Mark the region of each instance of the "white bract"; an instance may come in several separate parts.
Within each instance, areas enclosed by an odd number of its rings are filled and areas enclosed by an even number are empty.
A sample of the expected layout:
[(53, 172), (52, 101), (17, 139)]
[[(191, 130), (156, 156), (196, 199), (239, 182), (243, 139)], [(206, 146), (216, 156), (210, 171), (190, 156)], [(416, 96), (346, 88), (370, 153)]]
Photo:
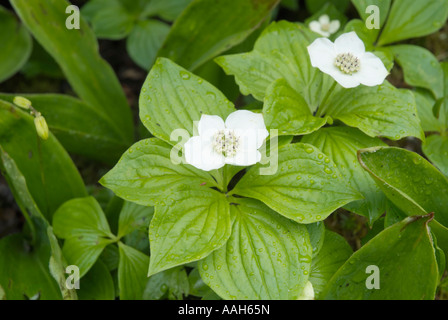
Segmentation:
[(330, 36), (338, 31), (340, 27), (340, 23), (338, 20), (334, 20), (330, 21), (330, 17), (327, 15), (323, 15), (317, 20), (319, 21), (311, 21), (309, 24), (309, 29), (325, 37), (329, 37)]
[(308, 50), (312, 66), (318, 68), (323, 72), (328, 74), (342, 86), (345, 88), (351, 88), (356, 87), (361, 84), (368, 86), (376, 86), (382, 84), (389, 73), (381, 60), (371, 52), (366, 52), (363, 41), (359, 38), (355, 32), (351, 32), (343, 34), (336, 39), (334, 43), (326, 38), (318, 38), (312, 44), (308, 46)]
[(202, 170), (208, 171), (221, 168), (226, 164), (241, 166), (247, 166), (255, 164), (261, 160), (261, 154), (258, 150), (262, 145), (268, 134), (264, 121), (263, 115), (244, 110), (240, 110), (232, 113), (228, 116), (225, 123), (221, 117), (214, 115), (202, 115), (198, 125), (198, 136), (194, 136), (189, 139), (184, 146), (185, 156), (186, 162)]

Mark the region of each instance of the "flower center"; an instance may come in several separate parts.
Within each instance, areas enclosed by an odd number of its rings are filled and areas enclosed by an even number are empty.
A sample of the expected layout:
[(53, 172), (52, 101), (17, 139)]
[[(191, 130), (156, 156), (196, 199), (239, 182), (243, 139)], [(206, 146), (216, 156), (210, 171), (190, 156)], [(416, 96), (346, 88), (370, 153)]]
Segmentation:
[(342, 53), (337, 56), (335, 60), (335, 66), (337, 67), (343, 72), (350, 75), (359, 71), (360, 67), (360, 62), (359, 58), (358, 58), (351, 53)]
[(330, 28), (330, 24), (328, 23), (323, 23), (325, 24), (321, 24), (321, 30), (324, 31), (328, 32)]
[(240, 137), (236, 136), (233, 130), (220, 130), (216, 132), (213, 138), (213, 148), (217, 153), (222, 154), (226, 157), (231, 157), (235, 156), (239, 149), (240, 145)]

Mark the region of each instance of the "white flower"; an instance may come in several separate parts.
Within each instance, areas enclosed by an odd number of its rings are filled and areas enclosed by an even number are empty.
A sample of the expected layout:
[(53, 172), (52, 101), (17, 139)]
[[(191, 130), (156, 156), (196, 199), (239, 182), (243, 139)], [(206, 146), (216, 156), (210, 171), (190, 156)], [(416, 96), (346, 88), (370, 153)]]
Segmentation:
[(340, 23), (338, 20), (334, 20), (330, 21), (330, 19), (328, 15), (322, 15), (319, 19), (318, 21), (311, 21), (309, 24), (309, 28), (313, 31), (325, 37), (328, 37), (338, 31), (340, 27)]
[(309, 281), (308, 281), (305, 286), (305, 287), (300, 295), (297, 300), (314, 300), (315, 296), (314, 289), (312, 283)]
[(228, 116), (225, 123), (221, 117), (213, 115), (202, 115), (198, 125), (198, 136), (191, 137), (184, 146), (185, 156), (186, 162), (202, 170), (208, 171), (221, 168), (226, 164), (241, 166), (247, 166), (255, 164), (261, 160), (261, 154), (258, 150), (262, 145), (268, 134), (264, 121), (263, 115), (244, 110), (240, 110), (232, 113)]
[(312, 66), (318, 68), (323, 72), (328, 74), (336, 80), (339, 84), (345, 88), (352, 88), (362, 84), (368, 86), (376, 86), (382, 84), (388, 74), (388, 72), (381, 60), (371, 52), (366, 52), (363, 41), (359, 38), (355, 32), (352, 32), (343, 34), (336, 39), (334, 43), (326, 38), (317, 38), (308, 48)]

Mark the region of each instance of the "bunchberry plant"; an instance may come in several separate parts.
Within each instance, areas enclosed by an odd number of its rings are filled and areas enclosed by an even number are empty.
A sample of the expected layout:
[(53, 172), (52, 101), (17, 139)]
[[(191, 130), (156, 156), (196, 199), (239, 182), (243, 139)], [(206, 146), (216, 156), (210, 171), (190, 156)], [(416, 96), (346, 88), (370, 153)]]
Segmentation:
[[(439, 31), (448, 18), (448, 0), (409, 1), (405, 0), (308, 0), (299, 9), (297, 1), (259, 0), (107, 0), (89, 0), (81, 9), (79, 28), (67, 29), (67, 0), (10, 0), (11, 6), (0, 9), (0, 90), (12, 93), (0, 93), (0, 169), (8, 188), (0, 188), (0, 219), (4, 208), (23, 218), (7, 235), (0, 224), (0, 299), (274, 299), (296, 300), (325, 299), (447, 299), (446, 261), (448, 252), (448, 74), (446, 31)], [(56, 67), (59, 79), (55, 90), (37, 89), (23, 78), (33, 74), (37, 83), (53, 72), (38, 72)], [(128, 49), (118, 51), (111, 66), (101, 55), (121, 47)], [(147, 72), (146, 80), (132, 84), (127, 76)], [(96, 37), (117, 41), (98, 43)]]

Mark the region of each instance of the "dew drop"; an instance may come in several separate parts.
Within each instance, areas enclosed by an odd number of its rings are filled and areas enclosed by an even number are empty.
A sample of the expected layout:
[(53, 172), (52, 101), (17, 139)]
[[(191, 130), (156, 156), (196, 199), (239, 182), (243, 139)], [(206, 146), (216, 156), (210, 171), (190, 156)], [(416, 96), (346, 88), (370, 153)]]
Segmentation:
[(182, 79), (186, 80), (190, 79), (190, 74), (188, 72), (184, 71), (180, 71), (180, 75), (182, 78)]
[(306, 148), (305, 151), (309, 154), (313, 153), (314, 149), (313, 151), (313, 148), (309, 147), (310, 148)]

